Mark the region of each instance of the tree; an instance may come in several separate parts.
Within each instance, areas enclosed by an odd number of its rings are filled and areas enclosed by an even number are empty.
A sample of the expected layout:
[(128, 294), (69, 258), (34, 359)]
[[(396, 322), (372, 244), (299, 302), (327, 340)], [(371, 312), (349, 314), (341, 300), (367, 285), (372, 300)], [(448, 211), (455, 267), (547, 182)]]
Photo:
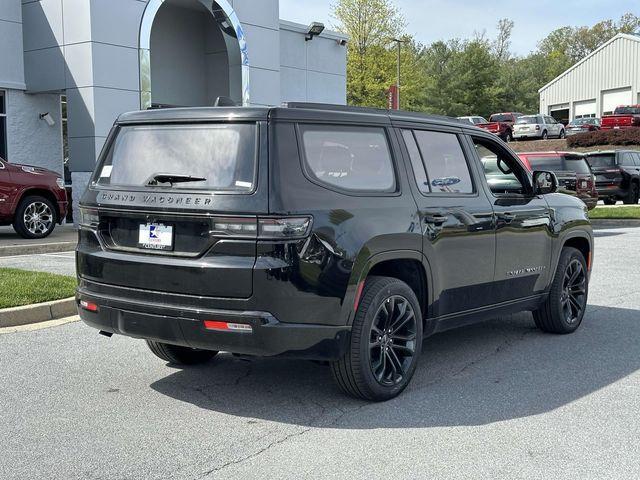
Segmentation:
[(392, 83), (395, 60), (390, 44), (392, 39), (401, 37), (406, 24), (399, 11), (390, 0), (339, 0), (333, 7), (333, 16), (338, 22), (335, 28), (349, 36), (348, 50), (347, 87), (349, 103), (356, 105), (385, 106), (385, 91)]
[(509, 60), (511, 54), (510, 50), (512, 33), (515, 23), (509, 19), (505, 18), (498, 21), (498, 35), (493, 44), (494, 53), (498, 61), (503, 62)]

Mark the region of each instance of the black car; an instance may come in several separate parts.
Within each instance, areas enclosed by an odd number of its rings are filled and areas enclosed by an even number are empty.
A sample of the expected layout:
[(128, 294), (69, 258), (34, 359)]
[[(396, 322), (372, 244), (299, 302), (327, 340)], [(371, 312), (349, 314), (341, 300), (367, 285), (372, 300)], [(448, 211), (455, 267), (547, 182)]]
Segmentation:
[[(78, 300), (82, 320), (108, 336), (119, 334), (145, 339), (153, 353), (169, 363), (190, 364), (208, 361), (219, 351), (258, 356), (281, 356), (330, 362), (333, 375), (344, 391), (364, 399), (383, 400), (397, 396), (409, 383), (422, 351), (423, 338), (436, 332), (512, 312), (533, 311), (536, 324), (546, 332), (569, 334), (580, 326), (586, 307), (594, 239), (584, 203), (573, 197), (555, 193), (558, 179), (550, 172), (529, 172), (505, 144), (489, 133), (451, 119), (406, 113), (312, 104), (291, 104), (276, 108), (198, 108), (157, 110), (123, 114), (115, 124), (81, 205), (82, 219), (77, 250)], [(491, 155), (506, 181), (487, 184), (481, 157)]]
[(638, 204), (640, 192), (640, 151), (620, 151), (610, 151), (596, 152), (587, 154), (587, 160), (596, 178), (596, 189), (599, 197), (606, 205), (613, 205), (620, 200), (627, 204)]

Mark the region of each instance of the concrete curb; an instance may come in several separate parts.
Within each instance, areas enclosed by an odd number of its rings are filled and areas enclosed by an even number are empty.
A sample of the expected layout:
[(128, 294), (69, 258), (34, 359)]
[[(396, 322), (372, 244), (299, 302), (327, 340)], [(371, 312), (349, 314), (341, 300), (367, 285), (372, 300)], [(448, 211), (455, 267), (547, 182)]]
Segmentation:
[(619, 228), (640, 227), (640, 219), (592, 219), (591, 221), (593, 228)]
[(75, 297), (71, 297), (66, 299), (55, 301), (0, 310), (0, 328), (13, 327), (36, 323), (44, 322), (77, 315), (77, 307)]
[(17, 245), (4, 246), (0, 247), (0, 257), (4, 257), (37, 254), (66, 252), (75, 250), (76, 246), (76, 242), (57, 242), (53, 243)]

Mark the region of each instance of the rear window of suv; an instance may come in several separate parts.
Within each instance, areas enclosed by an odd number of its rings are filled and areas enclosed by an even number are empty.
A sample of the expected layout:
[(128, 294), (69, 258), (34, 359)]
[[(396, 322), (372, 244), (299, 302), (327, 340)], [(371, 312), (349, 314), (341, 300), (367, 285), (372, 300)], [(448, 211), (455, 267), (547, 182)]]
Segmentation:
[(353, 192), (394, 192), (396, 188), (396, 180), (391, 153), (385, 129), (376, 127), (328, 126), (320, 125), (300, 125), (306, 172), (313, 180), (330, 187)]
[(591, 167), (595, 168), (602, 167), (608, 167), (615, 166), (615, 154), (604, 154), (602, 155), (592, 155), (588, 156), (587, 160)]
[[(122, 126), (109, 150), (101, 167), (96, 181), (98, 185), (124, 187), (143, 187), (153, 183), (153, 178), (158, 175), (170, 175), (188, 176), (204, 179), (199, 181), (174, 183), (175, 188), (194, 190), (205, 190), (247, 193), (253, 191), (256, 173), (257, 141), (257, 124), (211, 124), (177, 125), (162, 125)], [(169, 186), (168, 182), (159, 186)]]
[(561, 156), (549, 156), (547, 157), (528, 157), (528, 160), (532, 168), (536, 170), (561, 171), (567, 171), (574, 172), (578, 174), (590, 174), (591, 172), (589, 166), (584, 158), (579, 157)]

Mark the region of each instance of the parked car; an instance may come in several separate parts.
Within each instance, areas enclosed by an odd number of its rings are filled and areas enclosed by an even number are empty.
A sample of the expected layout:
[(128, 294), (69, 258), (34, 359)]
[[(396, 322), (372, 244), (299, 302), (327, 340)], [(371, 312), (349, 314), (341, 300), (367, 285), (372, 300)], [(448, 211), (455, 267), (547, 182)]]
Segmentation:
[(639, 200), (640, 184), (640, 152), (618, 150), (620, 151), (605, 151), (589, 153), (585, 156), (596, 178), (596, 187), (599, 197), (606, 205), (612, 205), (621, 200), (626, 204), (637, 204)]
[(67, 211), (68, 202), (64, 182), (60, 175), (52, 171), (43, 168), (9, 163), (0, 157), (0, 225), (13, 225), (15, 231), (24, 238), (33, 239), (43, 238), (51, 234), (56, 225), (63, 222)]
[(513, 127), (513, 138), (517, 140), (532, 139), (540, 139), (545, 140), (552, 137), (563, 139), (565, 136), (565, 128), (563, 124), (558, 122), (551, 116), (541, 115), (528, 115), (519, 117), (516, 121)]
[(601, 128), (601, 123), (600, 119), (596, 118), (582, 118), (578, 119), (575, 119), (568, 124), (565, 130), (566, 137), (577, 134), (600, 130)]
[(613, 115), (602, 116), (601, 127), (604, 130), (640, 127), (640, 105), (633, 105), (631, 106), (620, 106), (616, 108)]
[[(81, 319), (107, 336), (118, 334), (145, 339), (152, 352), (164, 361), (179, 364), (204, 363), (221, 351), (258, 356), (282, 356), (328, 361), (338, 384), (346, 393), (369, 400), (387, 400), (399, 394), (409, 383), (420, 356), (425, 335), (514, 311), (532, 310), (538, 328), (550, 333), (572, 333), (579, 327), (586, 309), (593, 237), (584, 203), (573, 197), (557, 194), (557, 180), (553, 172), (529, 172), (515, 154), (489, 133), (454, 120), (409, 113), (316, 104), (290, 104), (285, 107), (166, 109), (124, 114), (117, 120), (81, 204), (82, 217), (77, 252), (78, 300)], [(494, 155), (499, 170), (510, 181), (492, 188), (479, 168), (486, 155)]]
[(557, 177), (562, 192), (574, 195), (581, 199), (588, 207), (591, 210), (597, 206), (598, 196), (596, 189), (594, 176), (584, 154), (572, 152), (540, 152), (520, 153), (519, 156), (530, 171), (541, 170), (545, 170), (552, 171)]
[(490, 116), (489, 122), (477, 125), (477, 126), (490, 132), (498, 136), (506, 142), (509, 142), (513, 140), (513, 126), (518, 118), (524, 115), (521, 113), (507, 112), (509, 113), (497, 113)]
[(459, 121), (467, 122), (473, 125), (485, 124), (487, 121), (484, 117), (478, 116), (464, 116), (462, 117), (457, 117)]

